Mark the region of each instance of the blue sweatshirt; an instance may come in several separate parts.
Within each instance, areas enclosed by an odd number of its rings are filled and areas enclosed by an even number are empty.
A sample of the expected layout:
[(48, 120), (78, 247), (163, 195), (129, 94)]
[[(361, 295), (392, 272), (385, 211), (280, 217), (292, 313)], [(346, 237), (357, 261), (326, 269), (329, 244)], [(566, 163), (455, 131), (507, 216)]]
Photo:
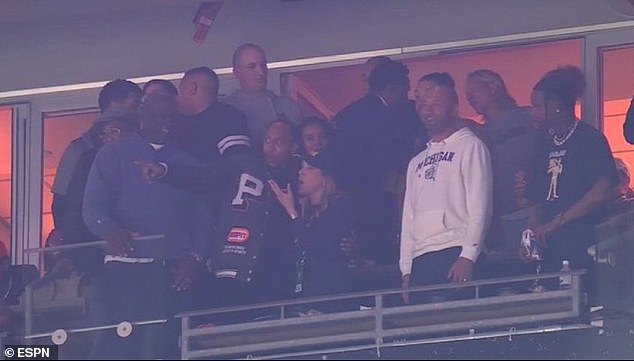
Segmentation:
[[(199, 254), (206, 254), (210, 240), (206, 240), (204, 234), (211, 234), (211, 221), (207, 215), (206, 209), (194, 195), (187, 191), (164, 182), (149, 183), (143, 176), (135, 161), (172, 163), (187, 166), (196, 166), (197, 162), (184, 153), (167, 145), (155, 150), (147, 140), (135, 133), (123, 137), (116, 142), (104, 146), (97, 154), (89, 174), (84, 197), (82, 215), (89, 230), (103, 239), (117, 230), (137, 231), (141, 236), (165, 234), (165, 241), (141, 241), (134, 244), (135, 253), (131, 257), (148, 258), (164, 258), (171, 259), (187, 256), (193, 251)], [(203, 230), (207, 226), (207, 233)]]

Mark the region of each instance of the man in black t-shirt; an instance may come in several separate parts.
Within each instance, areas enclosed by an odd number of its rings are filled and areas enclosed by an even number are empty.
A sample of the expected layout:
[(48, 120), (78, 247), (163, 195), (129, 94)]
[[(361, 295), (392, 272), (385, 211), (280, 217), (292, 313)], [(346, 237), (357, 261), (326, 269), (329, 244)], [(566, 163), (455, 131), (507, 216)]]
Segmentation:
[(594, 241), (593, 226), (599, 222), (616, 183), (616, 168), (607, 140), (603, 134), (589, 125), (575, 118), (575, 104), (585, 88), (585, 80), (579, 69), (571, 66), (565, 66), (554, 70), (546, 74), (534, 87), (531, 99), (533, 106), (531, 114), (535, 122), (548, 132), (543, 134), (537, 148), (539, 150), (529, 183), (528, 195), (538, 204), (538, 209), (530, 223), (539, 241), (544, 245), (543, 258), (543, 272), (555, 272), (561, 269), (563, 260), (568, 260), (572, 269), (591, 269), (591, 259), (587, 254), (587, 249)]
[(587, 268), (591, 260), (586, 251), (593, 242), (593, 226), (602, 220), (603, 208), (597, 207), (583, 216), (573, 220), (566, 220), (566, 212), (587, 195), (598, 181), (608, 180), (612, 183), (616, 175), (615, 165), (605, 136), (586, 123), (578, 121), (570, 131), (572, 135), (562, 144), (554, 141), (551, 137), (544, 137), (538, 147), (539, 151), (538, 161), (531, 189), (531, 196), (541, 204), (541, 223), (551, 220), (558, 225), (556, 230), (548, 235), (544, 253), (546, 271), (559, 271), (563, 259), (568, 259), (573, 268)]

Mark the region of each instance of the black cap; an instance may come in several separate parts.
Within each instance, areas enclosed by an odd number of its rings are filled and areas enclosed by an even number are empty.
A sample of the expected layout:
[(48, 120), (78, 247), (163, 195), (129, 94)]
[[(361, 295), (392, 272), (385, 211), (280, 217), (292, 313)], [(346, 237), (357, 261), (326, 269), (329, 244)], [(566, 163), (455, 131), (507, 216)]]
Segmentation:
[(305, 155), (303, 159), (306, 163), (313, 167), (320, 169), (324, 173), (332, 176), (335, 172), (335, 162), (332, 153), (327, 151), (323, 151), (310, 155)]

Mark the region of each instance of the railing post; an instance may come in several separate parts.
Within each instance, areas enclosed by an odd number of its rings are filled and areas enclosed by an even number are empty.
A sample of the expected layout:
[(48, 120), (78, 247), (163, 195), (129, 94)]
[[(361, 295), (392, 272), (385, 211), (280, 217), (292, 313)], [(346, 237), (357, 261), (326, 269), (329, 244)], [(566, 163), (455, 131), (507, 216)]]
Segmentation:
[[(33, 333), (33, 311), (34, 313), (33, 306), (33, 294), (34, 290), (32, 285), (28, 285), (25, 287), (24, 300), (24, 332), (25, 336), (32, 335)], [(25, 339), (25, 344), (32, 344), (31, 339)]]
[(189, 326), (190, 328), (189, 316), (183, 316), (181, 319), (181, 360), (185, 360), (188, 359), (189, 351)]
[(572, 291), (573, 312), (578, 316), (580, 316), (581, 300), (580, 293), (581, 295), (581, 286), (580, 288), (581, 275), (577, 274), (573, 275), (572, 276), (572, 286), (570, 290)]
[(375, 296), (375, 306), (374, 310), (375, 314), (375, 341), (377, 348), (377, 356), (380, 357), (380, 348), (383, 344), (383, 295), (379, 294)]

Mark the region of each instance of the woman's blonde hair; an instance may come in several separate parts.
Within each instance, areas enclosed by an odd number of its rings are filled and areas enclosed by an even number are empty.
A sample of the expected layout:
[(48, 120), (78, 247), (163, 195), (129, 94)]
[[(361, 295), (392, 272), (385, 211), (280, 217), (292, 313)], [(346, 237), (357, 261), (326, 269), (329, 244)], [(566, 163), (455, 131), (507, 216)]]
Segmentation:
[(322, 171), (322, 175), (324, 184), (324, 188), (321, 199), (319, 204), (314, 205), (309, 202), (306, 205), (304, 209), (304, 219), (311, 220), (317, 218), (324, 211), (328, 208), (329, 202), (333, 199), (340, 198), (342, 195), (341, 191), (338, 188), (334, 178), (330, 175)]

